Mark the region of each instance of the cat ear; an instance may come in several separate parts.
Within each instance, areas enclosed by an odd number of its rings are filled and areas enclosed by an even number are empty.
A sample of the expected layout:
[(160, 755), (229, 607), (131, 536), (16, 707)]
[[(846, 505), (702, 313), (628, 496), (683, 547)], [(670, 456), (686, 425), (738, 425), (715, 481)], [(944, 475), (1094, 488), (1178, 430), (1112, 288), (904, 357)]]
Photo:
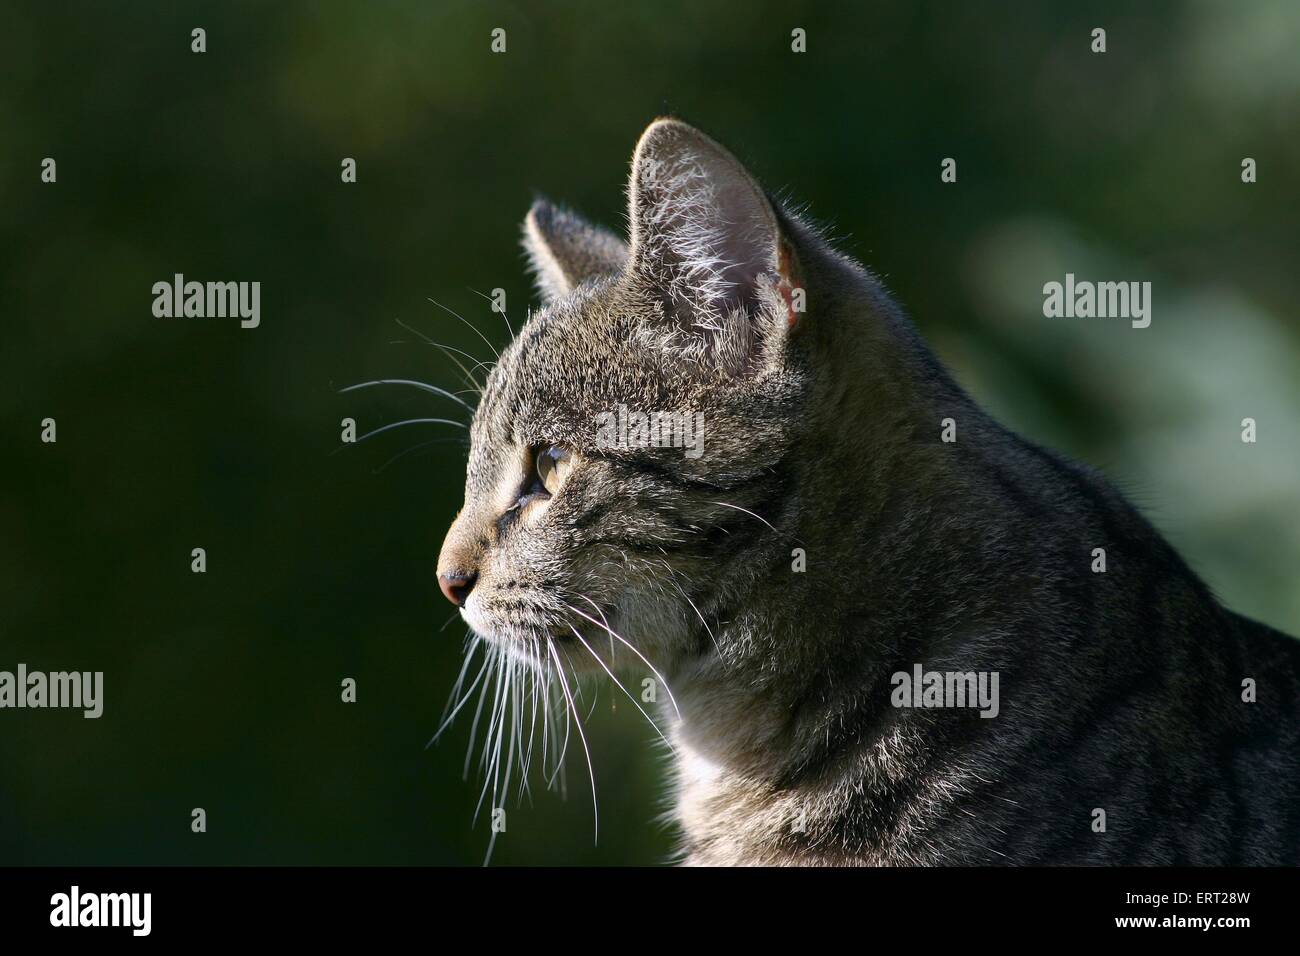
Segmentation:
[(538, 290), (544, 302), (549, 302), (566, 294), (586, 279), (622, 270), (627, 260), (628, 252), (626, 244), (613, 234), (540, 197), (534, 201), (524, 220), (522, 240)]
[[(678, 329), (716, 334), (736, 325), (738, 319), (752, 326), (757, 320), (794, 327), (796, 315), (791, 303), (795, 269), (793, 251), (783, 237), (776, 213), (760, 187), (735, 157), (716, 142), (689, 125), (673, 119), (658, 119), (647, 128), (635, 149), (629, 187), (629, 215), (631, 226), (631, 266), (636, 280), (649, 286)], [(747, 340), (752, 340), (754, 328), (741, 328)]]

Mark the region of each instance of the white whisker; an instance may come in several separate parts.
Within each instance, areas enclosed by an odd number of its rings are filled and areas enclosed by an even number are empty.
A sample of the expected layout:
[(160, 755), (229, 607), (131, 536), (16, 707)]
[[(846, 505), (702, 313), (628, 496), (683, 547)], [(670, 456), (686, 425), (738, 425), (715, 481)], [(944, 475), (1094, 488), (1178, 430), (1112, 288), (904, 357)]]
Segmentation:
[(492, 351), (497, 359), (500, 360), (500, 353), (486, 336), (474, 325), (453, 310), (431, 298), (427, 300), (446, 311), (464, 324), (477, 334), (481, 340), (485, 342)]
[(723, 502), (714, 501), (709, 503), (734, 509), (747, 514), (761, 521), (775, 532), (777, 530), (771, 523), (759, 515), (742, 507), (736, 505)]
[(363, 441), (375, 435), (403, 426), (422, 423), (432, 423), (453, 425), (463, 429), (467, 427), (464, 423), (454, 420), (438, 418), (414, 418), (384, 425), (357, 438), (356, 443)]
[[(679, 718), (681, 713), (666, 679), (662, 675), (639, 650), (619, 634), (575, 607), (564, 602), (566, 607), (594, 624), (605, 629), (614, 637), (630, 649), (652, 672), (663, 686)], [(598, 609), (594, 602), (582, 595), (578, 595)]]
[(478, 382), (460, 360), (452, 353), (459, 353), (473, 362), (481, 364), (478, 359), (466, 352), (435, 341), (423, 333), (404, 323), (398, 318), (397, 324), (423, 340), (426, 344), (439, 349), (453, 361), (476, 394), (482, 395), (484, 386)]
[(442, 388), (414, 380), (406, 379), (382, 379), (359, 383), (339, 390), (339, 394), (345, 394), (359, 389), (381, 385), (407, 385), (455, 401), (472, 414), (475, 409), (457, 395)]
[(669, 566), (669, 581), (692, 608), (700, 621), (705, 628), (719, 656), (723, 657), (721, 648), (709, 625), (700, 611), (693, 601), (681, 586), (672, 576), (672, 570)]
[[(431, 739), (430, 744), (434, 743), (439, 737), (450, 725), (463, 706), (471, 697), (475, 688), (488, 670), (490, 660), (486, 656), (483, 664), (469, 688), (450, 712), (444, 711), (444, 717), (440, 726)], [(449, 702), (455, 698), (465, 674), (465, 668), (462, 668), (461, 675), (456, 684)], [(472, 658), (473, 650), (466, 657), (466, 667)]]
[(676, 755), (675, 749), (658, 725), (640, 705), (635, 698), (617, 678), (612, 671), (587, 643), (576, 628), (570, 624), (570, 628), (578, 640), (601, 667), (615, 684), (627, 697), (668, 747)]
[(386, 469), (398, 461), (420, 450), (435, 444), (452, 443), (467, 444), (469, 439), (459, 438), (436, 438), (421, 442), (391, 457), (371, 473), (377, 475), (383, 473)]
[[(484, 681), (472, 724), (463, 770), (463, 778), (468, 778), (470, 764), (474, 750), (474, 744), (480, 719), (487, 696), (487, 690), (490, 682)], [(489, 666), (495, 666), (497, 651), (489, 644), (486, 651)]]
[[(499, 314), (501, 314), (506, 324), (512, 339), (515, 337), (515, 333), (506, 313), (503, 309)], [(489, 301), (495, 303), (491, 296), (485, 294), (469, 286), (469, 290)]]
[[(590, 778), (593, 801), (593, 813), (594, 841), (598, 843), (598, 810), (594, 772), (591, 760), (590, 753), (581, 721), (573, 713), (573, 718), (577, 728), (584, 750)], [(573, 698), (557, 652), (554, 643), (548, 640), (547, 647), (556, 664), (556, 670), (563, 692), (566, 696), (571, 715), (573, 711)]]

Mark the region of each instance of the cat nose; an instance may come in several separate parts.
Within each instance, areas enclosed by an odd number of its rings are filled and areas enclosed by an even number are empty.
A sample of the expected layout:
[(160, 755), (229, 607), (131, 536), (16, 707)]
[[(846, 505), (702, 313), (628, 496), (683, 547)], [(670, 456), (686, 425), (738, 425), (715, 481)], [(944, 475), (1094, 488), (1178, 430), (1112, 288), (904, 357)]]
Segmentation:
[(458, 607), (463, 607), (478, 577), (476, 572), (463, 573), (459, 572), (445, 572), (438, 575), (438, 581), (441, 591), (451, 603)]

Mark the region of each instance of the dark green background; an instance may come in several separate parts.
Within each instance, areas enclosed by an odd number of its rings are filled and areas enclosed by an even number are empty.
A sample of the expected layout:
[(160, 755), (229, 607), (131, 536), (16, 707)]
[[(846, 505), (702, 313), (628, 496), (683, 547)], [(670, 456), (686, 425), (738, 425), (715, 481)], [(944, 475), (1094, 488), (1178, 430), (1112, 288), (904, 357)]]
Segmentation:
[[(518, 223), (536, 189), (619, 226), (626, 164), (638, 133), (656, 114), (678, 113), (731, 146), (770, 187), (802, 203), (889, 284), (960, 379), (1014, 428), (1110, 470), (1234, 608), (1300, 632), (1300, 373), (1298, 7), (1293, 2), (1089, 4), (778, 3), (739, 4), (161, 3), (6, 5), (0, 37), (0, 298), (0, 668), (104, 670), (106, 714), (96, 722), (70, 712), (0, 711), (0, 863), (480, 863), (488, 833), (469, 824), (479, 785), (459, 776), (467, 727), (425, 750), (459, 664), (461, 628), (433, 584), (436, 553), (461, 496), (464, 448), (433, 444), (384, 467), (393, 456), (443, 432), (425, 424), (394, 430), (335, 455), (341, 417), (355, 415), (363, 429), (456, 408), (413, 390), (337, 391), (372, 377), (407, 377), (459, 388), (452, 364), (397, 323), (486, 358), (486, 346), (428, 299), (453, 307), (499, 345), (506, 327), (477, 292), (504, 287), (516, 326), (532, 298), (518, 251)], [(496, 863), (650, 863), (664, 857), (671, 834), (654, 823), (665, 776), (646, 727), (604, 688), (589, 725), (601, 799), (601, 842), (595, 847), (583, 768), (571, 760), (569, 800), (547, 793), (511, 812)], [(1064, 275), (1154, 282), (1154, 324), (1043, 319), (1041, 285)], [(194, 279), (262, 282), (262, 323), (153, 317), (151, 285), (178, 272)], [(1108, 29), (1109, 53), (1089, 52), (1091, 27)], [(1240, 183), (1241, 157), (1258, 159), (1260, 182)], [(507, 28), (508, 53), (489, 53), (489, 30)], [(190, 548), (207, 548), (209, 572), (190, 573)], [(358, 159), (359, 183), (339, 182), (343, 156)], [(207, 809), (209, 833), (190, 833), (190, 808)], [(1244, 416), (1259, 420), (1259, 444), (1239, 441)], [(939, 162), (958, 159), (958, 184), (940, 184)], [(58, 184), (39, 183), (43, 157), (58, 160)], [(343, 677), (359, 681), (359, 703), (339, 702)], [(58, 419), (58, 444), (38, 441), (44, 417)], [(790, 53), (791, 28), (808, 30), (808, 53)], [(190, 53), (190, 29), (207, 29), (208, 53)]]

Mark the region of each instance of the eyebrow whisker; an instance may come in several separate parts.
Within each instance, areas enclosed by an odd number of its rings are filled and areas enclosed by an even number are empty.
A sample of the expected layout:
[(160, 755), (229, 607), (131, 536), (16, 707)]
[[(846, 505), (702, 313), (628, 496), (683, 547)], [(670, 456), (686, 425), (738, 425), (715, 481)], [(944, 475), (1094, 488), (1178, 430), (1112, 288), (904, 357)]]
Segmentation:
[(428, 296), (428, 301), (437, 306), (443, 309), (463, 323), (478, 335), (493, 352), (498, 361), (500, 358), (500, 353), (487, 337), (474, 325), (453, 310)]
[(339, 390), (339, 394), (344, 394), (363, 388), (381, 385), (408, 385), (433, 394), (453, 400), (473, 414), (475, 408), (463, 400), (456, 394), (436, 386), (410, 379), (380, 379), (355, 384)]

